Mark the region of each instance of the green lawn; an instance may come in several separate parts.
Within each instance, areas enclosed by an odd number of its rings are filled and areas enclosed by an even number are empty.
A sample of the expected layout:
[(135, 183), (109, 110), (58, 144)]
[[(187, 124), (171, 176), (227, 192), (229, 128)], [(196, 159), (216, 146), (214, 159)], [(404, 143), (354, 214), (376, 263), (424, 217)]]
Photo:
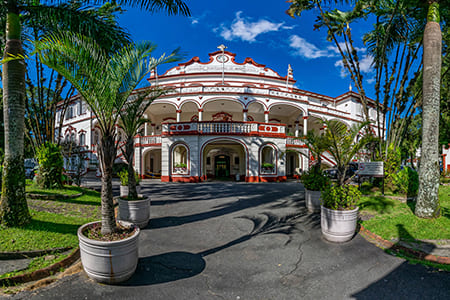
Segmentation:
[(359, 203), (361, 216), (370, 219), (362, 222), (363, 226), (372, 232), (387, 240), (396, 240), (400, 239), (406, 241), (421, 239), (450, 239), (450, 186), (440, 186), (439, 196), (441, 207), (441, 217), (436, 219), (422, 219), (414, 216), (414, 202), (403, 203), (398, 200), (391, 199), (380, 196), (373, 196), (363, 197)]
[[(62, 189), (52, 190), (41, 190), (32, 185), (28, 184), (25, 189), (29, 193), (33, 193), (51, 195), (75, 195), (82, 192), (83, 195), (70, 199), (58, 198), (54, 200), (49, 200), (27, 199), (27, 201), (32, 218), (30, 223), (23, 227), (5, 228), (2, 227), (0, 231), (0, 252), (43, 250), (55, 248), (64, 248), (69, 247), (76, 248), (78, 245), (77, 230), (82, 224), (101, 219), (100, 206), (100, 193), (89, 190), (71, 186), (67, 186)], [(33, 258), (26, 270), (12, 272), (5, 274), (0, 274), (0, 278), (6, 278), (25, 273), (29, 273), (39, 269), (53, 264), (65, 258), (69, 254), (56, 254), (50, 259), (46, 256)]]
[[(2, 228), (0, 231), (0, 252), (15, 251), (38, 250), (61, 247), (76, 247), (78, 243), (76, 232), (78, 227), (83, 224), (91, 221), (100, 219), (100, 193), (89, 190), (84, 190), (84, 195), (71, 199), (41, 200), (27, 200), (32, 218), (31, 222), (24, 227)], [(52, 190), (48, 193), (75, 194), (83, 190), (77, 187), (69, 187), (61, 190)], [(27, 186), (27, 192), (37, 193), (38, 190)]]

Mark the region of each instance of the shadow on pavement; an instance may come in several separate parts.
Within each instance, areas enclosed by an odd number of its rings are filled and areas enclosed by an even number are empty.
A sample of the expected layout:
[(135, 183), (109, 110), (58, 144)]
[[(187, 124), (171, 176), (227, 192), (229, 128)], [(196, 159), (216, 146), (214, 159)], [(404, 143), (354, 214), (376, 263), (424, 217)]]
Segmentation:
[[(436, 269), (426, 266), (418, 266), (405, 261), (393, 271), (370, 285), (366, 288), (352, 295), (356, 299), (389, 299), (394, 297), (397, 299), (448, 299), (450, 292), (450, 272)], [(402, 224), (396, 224), (400, 241), (385, 251), (399, 254), (419, 259), (423, 259), (426, 252), (430, 252), (436, 247), (432, 244), (417, 241)], [(443, 281), (440, 272), (449, 273)], [(411, 242), (416, 240), (418, 243)], [(418, 248), (419, 251), (413, 250)]]
[(204, 269), (206, 264), (201, 255), (184, 252), (171, 252), (139, 259), (136, 271), (132, 278), (122, 285), (127, 286), (139, 286), (150, 285), (169, 282), (191, 277), (201, 273)]

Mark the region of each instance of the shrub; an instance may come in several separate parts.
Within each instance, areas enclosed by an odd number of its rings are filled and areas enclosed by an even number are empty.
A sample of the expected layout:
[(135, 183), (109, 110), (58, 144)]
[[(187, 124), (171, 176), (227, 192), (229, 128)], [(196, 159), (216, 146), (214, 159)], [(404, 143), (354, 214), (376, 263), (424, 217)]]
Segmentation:
[(186, 168), (187, 166), (187, 164), (185, 163), (177, 163), (175, 166), (175, 167), (180, 168)]
[(47, 142), (38, 148), (36, 154), (39, 165), (39, 167), (36, 180), (38, 185), (42, 188), (58, 188), (62, 187), (62, 182), (63, 164), (64, 166), (63, 157), (61, 151), (61, 147), (55, 144)]
[(337, 210), (350, 210), (355, 208), (358, 202), (361, 197), (361, 193), (356, 186), (348, 185), (341, 186), (332, 186), (328, 188), (323, 192), (322, 191), (322, 196), (323, 206), (330, 209)]
[(262, 163), (261, 167), (263, 168), (267, 168), (271, 169), (275, 166), (271, 163), (265, 162), (266, 163)]
[(119, 176), (120, 182), (122, 186), (128, 186), (128, 171), (125, 169), (123, 169), (116, 174)]
[(394, 188), (394, 192), (405, 194), (408, 196), (416, 196), (418, 191), (419, 185), (419, 180), (418, 175), (416, 171), (408, 167), (401, 170), (395, 174), (392, 175), (392, 181)]
[(330, 183), (330, 179), (326, 176), (324, 175), (320, 169), (316, 168), (312, 168), (312, 169), (305, 173), (301, 176), (301, 180), (304, 185), (306, 189), (314, 191), (321, 191), (325, 189)]
[[(128, 171), (125, 169), (124, 169), (118, 173), (119, 178), (122, 186), (128, 186)], [(138, 173), (135, 173), (135, 178), (136, 184), (137, 186), (140, 182), (140, 177)]]

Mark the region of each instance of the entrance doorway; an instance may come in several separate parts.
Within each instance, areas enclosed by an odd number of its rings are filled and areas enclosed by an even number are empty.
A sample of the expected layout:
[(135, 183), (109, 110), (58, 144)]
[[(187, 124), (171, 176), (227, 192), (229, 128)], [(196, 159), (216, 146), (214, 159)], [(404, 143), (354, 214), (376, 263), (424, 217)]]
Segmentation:
[(218, 179), (223, 179), (227, 178), (228, 179), (230, 175), (230, 157), (226, 155), (219, 155), (215, 157), (215, 177)]

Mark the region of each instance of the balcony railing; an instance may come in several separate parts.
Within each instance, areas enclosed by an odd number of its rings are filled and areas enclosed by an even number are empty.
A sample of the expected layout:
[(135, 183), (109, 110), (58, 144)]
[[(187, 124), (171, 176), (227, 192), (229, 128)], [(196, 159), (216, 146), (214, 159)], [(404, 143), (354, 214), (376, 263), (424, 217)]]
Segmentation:
[(303, 147), (306, 146), (306, 145), (303, 139), (294, 137), (287, 137), (286, 141), (286, 145), (295, 146), (299, 146)]
[(143, 145), (156, 144), (161, 144), (161, 136), (159, 135), (156, 135), (152, 136), (143, 136), (135, 138), (135, 143), (139, 143)]
[(196, 135), (200, 134), (221, 135), (253, 135), (279, 137), (285, 138), (285, 125), (277, 123), (276, 124), (270, 123), (248, 122), (188, 122), (186, 123), (183, 122), (179, 123), (162, 123), (162, 135)]

